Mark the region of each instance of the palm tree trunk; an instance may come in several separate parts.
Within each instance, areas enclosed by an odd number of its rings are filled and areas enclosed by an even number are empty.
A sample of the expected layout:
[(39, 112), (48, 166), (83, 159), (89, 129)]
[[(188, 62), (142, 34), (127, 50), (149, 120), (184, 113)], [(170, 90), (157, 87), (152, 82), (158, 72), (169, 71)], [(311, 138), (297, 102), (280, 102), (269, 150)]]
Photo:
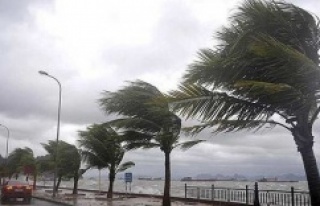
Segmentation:
[(308, 122), (308, 112), (304, 112), (303, 115), (297, 116), (297, 126), (291, 129), (296, 144), (301, 155), (303, 161), (305, 172), (307, 179), (309, 191), (311, 199), (311, 206), (320, 206), (320, 178), (316, 160), (313, 150), (313, 140), (314, 138), (312, 134), (312, 126)]
[(101, 192), (101, 169), (99, 169), (99, 186), (98, 184), (99, 190), (99, 195)]
[(110, 167), (109, 180), (109, 188), (107, 194), (107, 198), (112, 198), (113, 196), (113, 185), (115, 178), (115, 170), (114, 166), (112, 166)]
[(312, 206), (319, 206), (320, 204), (320, 178), (318, 169), (312, 146), (306, 148), (300, 149), (300, 153), (302, 157), (303, 162), (306, 175), (308, 183), (309, 193), (310, 191), (311, 202)]
[(75, 195), (78, 194), (78, 187), (79, 173), (77, 170), (74, 175), (74, 180), (73, 193), (71, 193)]
[(56, 184), (55, 191), (58, 192), (58, 188), (59, 189), (62, 178), (60, 175), (58, 178), (58, 180)]
[(171, 206), (170, 195), (170, 186), (171, 180), (170, 163), (170, 152), (165, 152), (165, 179), (164, 192), (162, 206)]
[(33, 176), (33, 190), (36, 190), (37, 178), (37, 171), (34, 171)]

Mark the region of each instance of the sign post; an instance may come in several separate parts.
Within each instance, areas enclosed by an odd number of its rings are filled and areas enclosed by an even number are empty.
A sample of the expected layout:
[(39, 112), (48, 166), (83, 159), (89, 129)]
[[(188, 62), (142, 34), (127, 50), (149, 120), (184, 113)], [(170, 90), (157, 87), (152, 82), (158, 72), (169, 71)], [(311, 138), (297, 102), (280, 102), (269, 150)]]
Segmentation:
[(131, 172), (129, 173), (125, 173), (125, 177), (124, 180), (125, 178), (126, 188), (126, 194), (128, 190), (127, 185), (129, 182), (129, 190), (131, 194), (131, 187), (132, 177), (132, 173)]

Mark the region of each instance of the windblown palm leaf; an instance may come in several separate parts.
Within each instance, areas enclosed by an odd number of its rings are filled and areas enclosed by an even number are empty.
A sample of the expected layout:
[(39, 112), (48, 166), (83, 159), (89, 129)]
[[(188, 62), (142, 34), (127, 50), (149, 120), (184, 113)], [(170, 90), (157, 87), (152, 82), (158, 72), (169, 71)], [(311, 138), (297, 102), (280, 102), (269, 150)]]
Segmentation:
[(192, 141), (188, 141), (175, 145), (175, 147), (180, 147), (183, 151), (187, 150), (196, 145), (204, 141), (205, 140), (190, 140)]
[(87, 162), (90, 168), (96, 168), (100, 170), (100, 169), (107, 168), (108, 166), (108, 162), (104, 161), (102, 158), (95, 154), (91, 152), (87, 151), (82, 151), (81, 155), (84, 162)]
[(120, 165), (117, 169), (116, 173), (125, 171), (126, 170), (136, 165), (135, 164), (135, 163), (131, 161), (127, 161), (129, 162), (126, 162)]

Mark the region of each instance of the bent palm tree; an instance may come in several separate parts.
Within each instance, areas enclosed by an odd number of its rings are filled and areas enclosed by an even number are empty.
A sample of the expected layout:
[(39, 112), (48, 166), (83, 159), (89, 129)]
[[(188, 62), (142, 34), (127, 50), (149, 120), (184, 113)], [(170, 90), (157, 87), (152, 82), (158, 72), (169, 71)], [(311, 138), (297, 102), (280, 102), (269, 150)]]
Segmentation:
[[(56, 157), (57, 165), (57, 177), (58, 179), (56, 184), (54, 188), (55, 188), (56, 192), (58, 190), (62, 179), (62, 177), (73, 177), (74, 179), (74, 185), (73, 194), (77, 193), (77, 186), (79, 175), (79, 171), (81, 162), (81, 158), (78, 149), (73, 145), (59, 139), (57, 151), (58, 153)], [(55, 157), (54, 152), (55, 154), (57, 143), (58, 142), (50, 140), (49, 139), (48, 144), (42, 143), (42, 145), (46, 151), (47, 151), (50, 158), (49, 162), (50, 161), (54, 161)]]
[(121, 119), (117, 119), (110, 122), (112, 124), (123, 130), (124, 136), (128, 140), (127, 149), (146, 148), (144, 149), (159, 147), (165, 155), (165, 180), (163, 200), (163, 206), (170, 206), (170, 182), (171, 178), (170, 167), (170, 154), (173, 149), (180, 146), (183, 149), (187, 149), (203, 140), (189, 141), (179, 144), (179, 135), (181, 127), (181, 119), (170, 111), (165, 97), (157, 88), (150, 84), (142, 81), (136, 81), (131, 83), (123, 89), (116, 92), (105, 92), (100, 100), (102, 108), (108, 113), (116, 113), (125, 116)]
[(115, 179), (116, 174), (125, 170), (135, 165), (134, 163), (130, 161), (120, 164), (124, 156), (126, 150), (123, 145), (123, 140), (121, 136), (108, 124), (95, 124), (89, 127), (88, 127), (86, 131), (79, 131), (80, 140), (78, 140), (80, 145), (83, 149), (82, 154), (83, 159), (88, 163), (90, 167), (95, 167), (100, 170), (103, 168), (109, 168), (109, 187), (107, 195), (108, 198), (112, 198), (113, 194), (113, 186)]
[[(238, 13), (232, 17), (230, 27), (222, 29), (218, 36), (222, 43), (216, 50), (204, 49), (199, 52), (200, 59), (191, 65), (179, 90), (170, 93), (176, 102), (173, 107), (174, 111), (178, 111), (187, 117), (200, 117), (206, 123), (188, 129), (192, 133), (197, 133), (208, 127), (215, 127), (217, 132), (226, 132), (247, 129), (258, 129), (267, 124), (282, 126), (291, 133), (301, 155), (304, 165), (313, 206), (320, 205), (320, 179), (315, 157), (313, 151), (313, 143), (312, 126), (315, 121), (320, 110), (319, 103), (320, 75), (318, 54), (320, 38), (320, 31), (318, 25), (318, 20), (306, 11), (291, 4), (273, 1), (247, 0), (239, 9)], [(275, 121), (274, 115), (280, 117), (283, 121)]]
[[(7, 167), (10, 173), (10, 179), (14, 172), (15, 174), (16, 172), (16, 178), (18, 177), (17, 175), (24, 170), (24, 167), (30, 167), (34, 168), (35, 166), (35, 160), (33, 152), (33, 150), (27, 147), (23, 148), (17, 148), (9, 154), (8, 159), (8, 163)], [(26, 174), (26, 180), (28, 180), (29, 174)]]

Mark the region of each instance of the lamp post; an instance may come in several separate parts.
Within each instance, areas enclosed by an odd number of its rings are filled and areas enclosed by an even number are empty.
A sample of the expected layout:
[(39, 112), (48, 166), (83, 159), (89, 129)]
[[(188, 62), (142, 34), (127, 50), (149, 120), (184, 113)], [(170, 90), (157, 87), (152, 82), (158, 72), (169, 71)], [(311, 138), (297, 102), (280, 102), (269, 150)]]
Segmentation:
[(54, 154), (54, 177), (53, 190), (52, 197), (56, 197), (56, 187), (57, 169), (57, 156), (58, 150), (59, 138), (60, 126), (60, 122), (61, 104), (61, 84), (58, 79), (44, 71), (41, 71), (40, 69), (39, 74), (44, 75), (53, 79), (58, 83), (59, 89), (59, 95), (58, 110), (58, 114), (57, 131), (56, 142), (56, 146)]
[[(9, 127), (4, 126), (6, 125), (0, 124), (0, 126), (4, 127), (7, 131), (7, 135), (6, 148), (6, 154), (5, 163), (6, 167), (8, 163), (8, 146), (10, 134), (10, 132), (8, 128)], [(3, 182), (4, 184), (4, 180), (3, 178)], [(1, 178), (0, 181), (1, 183)]]
[(0, 126), (4, 127), (7, 131), (7, 135), (6, 148), (6, 162), (7, 164), (8, 154), (8, 146), (10, 134), (10, 132), (8, 128), (9, 127), (4, 126), (6, 125), (0, 124)]

